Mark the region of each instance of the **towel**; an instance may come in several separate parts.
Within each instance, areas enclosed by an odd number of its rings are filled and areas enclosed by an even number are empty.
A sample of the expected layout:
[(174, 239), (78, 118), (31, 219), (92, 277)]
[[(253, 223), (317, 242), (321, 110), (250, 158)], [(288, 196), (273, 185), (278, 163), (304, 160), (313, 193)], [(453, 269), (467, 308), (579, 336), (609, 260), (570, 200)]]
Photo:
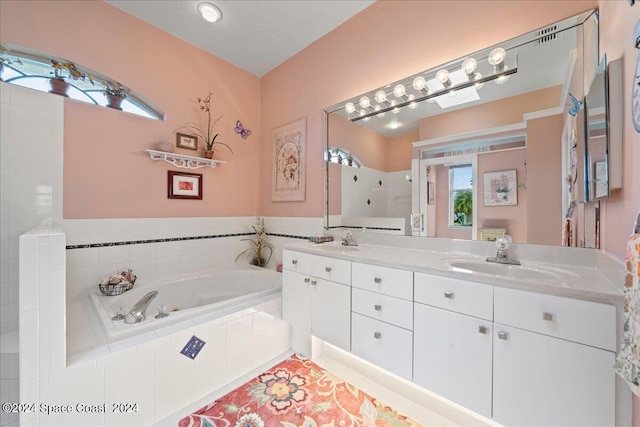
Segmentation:
[(572, 222), (572, 220), (568, 218), (565, 218), (563, 226), (562, 239), (562, 245), (566, 247), (570, 247), (573, 246)]
[(634, 394), (640, 397), (640, 234), (632, 234), (628, 240), (625, 264), (626, 270), (624, 288), (624, 321), (623, 334), (621, 348), (617, 357), (615, 367), (616, 373), (626, 380)]

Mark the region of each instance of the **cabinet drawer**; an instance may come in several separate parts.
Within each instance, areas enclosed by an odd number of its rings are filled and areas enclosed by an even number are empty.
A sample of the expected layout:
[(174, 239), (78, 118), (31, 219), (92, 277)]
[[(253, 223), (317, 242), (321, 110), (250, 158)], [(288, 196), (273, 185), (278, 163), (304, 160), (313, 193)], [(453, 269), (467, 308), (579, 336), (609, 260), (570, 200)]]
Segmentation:
[(493, 286), (444, 277), (429, 275), (421, 273), (415, 273), (415, 301), (425, 304), (488, 320), (493, 320)]
[(412, 342), (413, 336), (412, 332), (395, 326), (354, 313), (352, 313), (352, 353), (408, 380), (412, 380)]
[(612, 351), (616, 351), (616, 311), (615, 306), (587, 301), (549, 295), (495, 287), (495, 322), (511, 326), (605, 349)]
[(409, 271), (353, 262), (352, 286), (359, 288), (388, 295), (407, 300), (413, 300), (413, 272)]
[(351, 284), (351, 262), (349, 261), (327, 257), (314, 255), (310, 255), (311, 259), (311, 274), (316, 277), (332, 281), (349, 285)]
[(287, 250), (283, 250), (283, 268), (289, 270), (298, 272), (304, 274), (312, 274), (311, 263), (312, 259), (312, 255), (300, 252), (298, 252)]
[(393, 297), (356, 288), (352, 288), (352, 311), (369, 317), (411, 330), (413, 329), (413, 304), (409, 301)]

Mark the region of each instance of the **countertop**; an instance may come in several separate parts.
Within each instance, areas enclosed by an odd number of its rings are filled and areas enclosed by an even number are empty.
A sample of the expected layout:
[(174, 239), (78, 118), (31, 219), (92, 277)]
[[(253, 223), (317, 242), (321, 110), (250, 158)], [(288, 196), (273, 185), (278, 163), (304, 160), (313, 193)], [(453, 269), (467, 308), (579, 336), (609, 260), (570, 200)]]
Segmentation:
[[(623, 300), (623, 292), (595, 267), (579, 267), (568, 265), (522, 261), (522, 266), (510, 266), (486, 262), (486, 257), (467, 253), (447, 252), (368, 244), (361, 244), (356, 247), (344, 247), (339, 242), (321, 243), (303, 242), (285, 245), (282, 249), (291, 250), (369, 264), (409, 270), (498, 286), (612, 304), (620, 304)], [(474, 271), (460, 266), (494, 269), (494, 273)]]

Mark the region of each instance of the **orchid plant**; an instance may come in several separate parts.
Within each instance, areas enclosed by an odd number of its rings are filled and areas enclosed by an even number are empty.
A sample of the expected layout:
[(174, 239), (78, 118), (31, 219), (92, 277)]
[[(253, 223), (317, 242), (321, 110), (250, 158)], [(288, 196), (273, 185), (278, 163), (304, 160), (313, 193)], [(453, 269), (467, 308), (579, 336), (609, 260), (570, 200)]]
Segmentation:
[(67, 61), (61, 62), (52, 59), (51, 64), (54, 70), (53, 73), (53, 78), (63, 80), (67, 77), (71, 78), (73, 80), (83, 80), (88, 79), (92, 85), (93, 84), (93, 80), (92, 76), (86, 74), (78, 70), (75, 64)]
[[(266, 266), (270, 260), (274, 250), (274, 246), (267, 242), (266, 243), (267, 233), (263, 218), (258, 217), (256, 225), (252, 226), (256, 236), (253, 238), (240, 239), (243, 241), (250, 241), (250, 247), (241, 252), (237, 257), (236, 261), (243, 256), (247, 256), (252, 258), (252, 264), (262, 267)], [(265, 261), (265, 250), (269, 249), (269, 256)]]
[(116, 81), (103, 80), (101, 82), (104, 87), (103, 91), (104, 93), (122, 98), (124, 98), (130, 94), (131, 90), (127, 87)]
[(222, 115), (213, 120), (211, 114), (211, 102), (213, 94), (210, 91), (205, 98), (196, 98), (199, 105), (199, 109), (207, 114), (207, 125), (204, 127), (194, 122), (188, 122), (180, 126), (180, 129), (189, 129), (195, 133), (196, 135), (204, 140), (206, 145), (206, 150), (212, 150), (216, 144), (225, 146), (233, 154), (231, 147), (224, 143), (216, 140), (219, 135), (218, 133), (214, 133), (214, 128), (218, 121), (223, 117)]

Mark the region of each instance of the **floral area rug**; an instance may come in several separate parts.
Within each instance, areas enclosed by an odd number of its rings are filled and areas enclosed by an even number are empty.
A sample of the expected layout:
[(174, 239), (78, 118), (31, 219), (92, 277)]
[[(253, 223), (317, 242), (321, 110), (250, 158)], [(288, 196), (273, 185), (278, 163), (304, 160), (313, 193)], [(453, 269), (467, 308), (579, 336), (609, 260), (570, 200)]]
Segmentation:
[(184, 418), (179, 423), (179, 427), (359, 427), (418, 427), (415, 422), (398, 413), (352, 385), (324, 370), (310, 360), (294, 354), (289, 358), (207, 406)]

